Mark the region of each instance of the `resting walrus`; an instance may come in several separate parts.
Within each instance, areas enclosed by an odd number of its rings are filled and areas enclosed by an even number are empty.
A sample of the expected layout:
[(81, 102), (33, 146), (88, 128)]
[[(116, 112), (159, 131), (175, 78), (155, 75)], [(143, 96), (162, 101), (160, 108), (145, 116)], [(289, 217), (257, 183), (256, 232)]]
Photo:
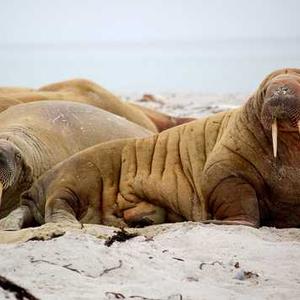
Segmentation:
[[(0, 216), (4, 216), (19, 204), (19, 197), (22, 192), (30, 187), (33, 181), (50, 168), (66, 158), (79, 151), (96, 144), (114, 139), (133, 137), (142, 137), (149, 136), (151, 132), (118, 116), (89, 105), (70, 102), (56, 102), (45, 101), (35, 103), (21, 104), (10, 108), (0, 114), (0, 187), (3, 187), (3, 194), (0, 198)], [(2, 188), (0, 188), (0, 194), (2, 193)]]
[(123, 117), (130, 121), (135, 123), (153, 132), (159, 132), (174, 126), (194, 120), (194, 118), (183, 118), (170, 116), (129, 102), (122, 101), (116, 96), (99, 85), (91, 81), (82, 79), (75, 79), (73, 80), (64, 81), (44, 86), (37, 90), (21, 88), (6, 88), (4, 87), (0, 88), (0, 112), (3, 111), (9, 107), (17, 104), (47, 100), (60, 101), (69, 101), (82, 103), (92, 105)]
[(241, 224), (257, 227), (263, 225), (282, 227), (300, 226), (300, 142), (298, 128), (300, 120), (300, 69), (285, 69), (273, 73), (264, 80), (255, 94), (241, 108), (218, 114), (170, 129), (157, 135), (141, 139), (129, 139), (116, 141), (94, 146), (75, 155), (61, 163), (43, 175), (22, 197), (22, 206), (25, 212), (20, 220), (21, 224), (25, 219), (40, 224), (47, 222), (87, 223), (92, 222), (118, 226), (139, 225), (186, 220), (199, 221), (210, 221), (222, 224)]

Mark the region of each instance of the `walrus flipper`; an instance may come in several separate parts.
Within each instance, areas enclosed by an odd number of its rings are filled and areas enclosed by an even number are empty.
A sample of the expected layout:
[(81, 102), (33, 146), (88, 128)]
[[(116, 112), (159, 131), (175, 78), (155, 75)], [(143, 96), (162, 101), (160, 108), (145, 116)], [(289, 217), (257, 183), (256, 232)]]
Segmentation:
[(51, 198), (53, 199), (49, 199), (46, 201), (45, 214), (45, 223), (66, 223), (71, 225), (74, 224), (79, 224), (78, 220), (76, 219), (76, 215), (71, 205), (70, 205), (68, 200), (61, 198)]
[(26, 227), (32, 226), (34, 222), (34, 219), (31, 211), (29, 207), (24, 205), (19, 207), (12, 211), (9, 215), (4, 218), (3, 217), (0, 221), (0, 230), (4, 230), (8, 231), (15, 230), (19, 230)]
[[(205, 221), (209, 223), (222, 224), (229, 224), (246, 225), (255, 227), (259, 227), (259, 223), (260, 217), (257, 192), (253, 185), (247, 180), (247, 172), (243, 173), (242, 171), (236, 170), (228, 165), (221, 164), (216, 164), (207, 170), (205, 170), (205, 176), (206, 180), (203, 186), (203, 191), (207, 202), (210, 215), (213, 216), (213, 220)], [(247, 170), (249, 173), (249, 168)]]
[(134, 227), (143, 227), (145, 226), (164, 223), (166, 219), (166, 210), (158, 206), (156, 206), (148, 202), (142, 201), (144, 202), (139, 202), (135, 207), (131, 208), (128, 209), (123, 212), (123, 216), (124, 220), (129, 226)]
[(198, 223), (206, 224), (223, 225), (241, 225), (246, 226), (253, 227), (257, 228), (258, 226), (254, 223), (242, 220), (231, 221), (221, 220), (205, 220)]

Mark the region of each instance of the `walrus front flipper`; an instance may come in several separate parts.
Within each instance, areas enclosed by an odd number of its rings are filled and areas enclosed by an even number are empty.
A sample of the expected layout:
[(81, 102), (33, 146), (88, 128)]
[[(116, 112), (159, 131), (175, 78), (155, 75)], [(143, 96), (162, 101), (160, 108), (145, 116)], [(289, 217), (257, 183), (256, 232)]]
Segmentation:
[[(246, 225), (254, 227), (259, 227), (260, 223), (260, 217), (259, 201), (263, 198), (259, 192), (259, 191), (263, 189), (262, 184), (260, 185), (259, 177), (256, 170), (251, 165), (247, 164), (247, 161), (242, 160), (238, 157), (234, 157), (235, 161), (232, 159), (216, 163), (204, 171), (206, 180), (203, 184), (203, 193), (207, 201), (208, 212), (213, 219), (205, 222), (207, 223), (236, 225)], [(230, 157), (229, 153), (226, 157)]]
[(27, 206), (21, 205), (21, 206), (12, 211), (9, 215), (4, 218), (0, 220), (0, 230), (4, 230), (9, 231), (19, 230), (26, 227), (32, 226), (34, 223), (34, 219), (31, 211), (29, 207)]
[(124, 210), (123, 215), (125, 221), (129, 226), (134, 227), (143, 227), (145, 226), (164, 223), (166, 219), (166, 214), (165, 209), (162, 208), (158, 206), (156, 206), (147, 202), (139, 202), (135, 207)]
[(206, 222), (208, 223), (234, 225), (245, 225), (255, 227), (259, 227), (260, 219), (257, 196), (254, 188), (242, 178), (232, 176), (223, 180), (216, 186), (208, 199), (208, 203), (212, 214), (215, 219)]
[(58, 198), (52, 197), (54, 198), (48, 199), (46, 200), (45, 213), (45, 223), (62, 223), (70, 225), (78, 225), (80, 224), (77, 219), (73, 208), (71, 207), (74, 205), (70, 205), (68, 201), (62, 198)]
[(201, 221), (198, 223), (206, 224), (223, 225), (240, 225), (252, 227), (256, 228), (258, 227), (257, 224), (248, 221), (242, 220), (231, 221), (227, 220), (204, 220), (206, 221)]

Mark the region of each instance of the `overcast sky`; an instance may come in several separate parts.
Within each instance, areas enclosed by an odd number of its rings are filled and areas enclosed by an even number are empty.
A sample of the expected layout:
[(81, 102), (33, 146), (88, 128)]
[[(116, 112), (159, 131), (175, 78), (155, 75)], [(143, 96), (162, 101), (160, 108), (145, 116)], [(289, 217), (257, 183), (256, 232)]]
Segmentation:
[(144, 42), (178, 40), (196, 41), (206, 39), (253, 38), (300, 38), (299, 18), (300, 6), (300, 0), (169, 0), (54, 0), (0, 0), (0, 43), (67, 43), (71, 42), (94, 43), (110, 41), (127, 42)]

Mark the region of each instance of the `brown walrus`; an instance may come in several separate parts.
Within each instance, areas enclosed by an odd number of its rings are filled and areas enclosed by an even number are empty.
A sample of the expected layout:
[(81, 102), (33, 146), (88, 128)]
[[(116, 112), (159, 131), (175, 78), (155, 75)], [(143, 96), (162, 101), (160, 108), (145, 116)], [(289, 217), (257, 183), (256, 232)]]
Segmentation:
[(116, 96), (99, 85), (91, 81), (82, 79), (76, 79), (72, 80), (64, 81), (44, 86), (37, 90), (16, 87), (14, 88), (0, 88), (0, 112), (5, 110), (10, 106), (18, 104), (45, 100), (68, 101), (78, 102), (92, 105), (118, 115), (123, 117), (130, 121), (135, 123), (153, 132), (158, 132), (180, 124), (194, 120), (194, 118), (184, 118), (174, 117), (134, 104), (122, 101)]
[(18, 212), (7, 217), (18, 221), (19, 229), (24, 223), (64, 222), (72, 224), (83, 223), (99, 223), (118, 226), (131, 226), (188, 220), (214, 222), (218, 224), (239, 224), (257, 227), (263, 225), (281, 227), (300, 227), (300, 141), (298, 128), (300, 120), (300, 69), (283, 69), (270, 74), (262, 83), (254, 95), (240, 108), (218, 114), (173, 128), (156, 135), (141, 139), (126, 139), (97, 145), (83, 151), (62, 162), (42, 176), (22, 197), (22, 213)]
[(44, 101), (34, 103), (22, 104), (11, 107), (0, 114), (0, 195), (3, 191), (2, 197), (0, 196), (0, 216), (4, 216), (18, 205), (20, 194), (31, 186), (32, 182), (37, 179), (40, 175), (61, 161), (75, 153), (96, 144), (114, 139), (133, 137), (143, 137), (151, 135), (151, 132), (125, 119), (100, 109), (84, 104), (69, 102), (62, 102)]

